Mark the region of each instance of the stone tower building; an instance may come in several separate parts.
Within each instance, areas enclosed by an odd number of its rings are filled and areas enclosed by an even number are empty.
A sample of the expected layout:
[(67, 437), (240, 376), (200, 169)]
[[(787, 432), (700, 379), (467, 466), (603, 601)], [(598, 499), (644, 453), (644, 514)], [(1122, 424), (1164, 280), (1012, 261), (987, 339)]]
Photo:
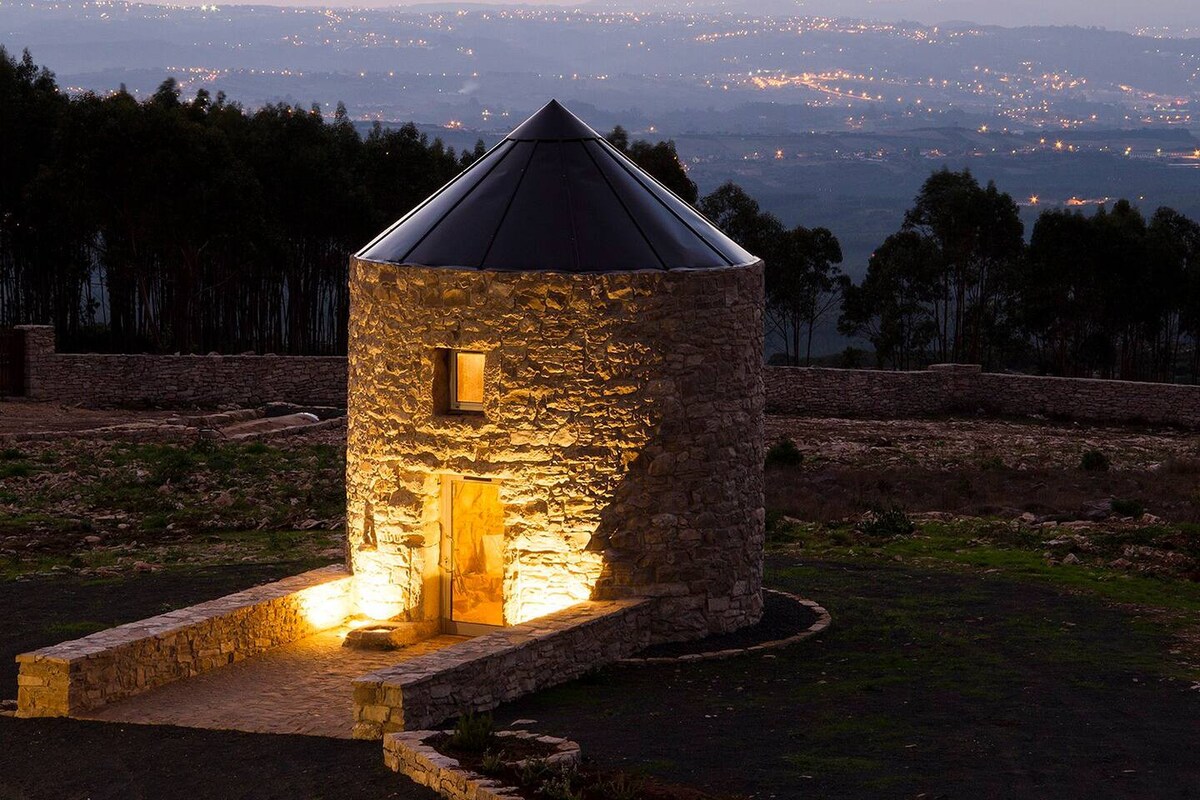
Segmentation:
[(348, 555), (359, 609), (370, 617), (413, 621), (435, 629), (472, 633), (531, 619), (590, 597), (657, 596), (656, 639), (685, 639), (750, 625), (761, 615), (763, 524), (762, 265), (555, 101), (551, 102), (464, 172), (371, 243), (352, 259), (349, 354)]

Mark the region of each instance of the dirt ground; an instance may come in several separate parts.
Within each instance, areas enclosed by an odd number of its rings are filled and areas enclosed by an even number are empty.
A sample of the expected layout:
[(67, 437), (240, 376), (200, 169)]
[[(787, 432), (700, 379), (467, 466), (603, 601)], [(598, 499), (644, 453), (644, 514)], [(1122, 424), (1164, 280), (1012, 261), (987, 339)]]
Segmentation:
[[(1132, 501), (1154, 516), (1177, 523), (1200, 521), (1200, 436), (1180, 431), (987, 420), (932, 420), (874, 421), (768, 417), (768, 444), (785, 438), (795, 442), (804, 460), (796, 470), (768, 470), (767, 505), (803, 520), (828, 522), (845, 519), (876, 506), (898, 506), (910, 511), (1015, 518), (1027, 513), (1060, 521), (1086, 520), (1109, 508), (1113, 499)], [(1087, 470), (1081, 467), (1086, 453), (1101, 454), (1108, 468)]]
[[(834, 615), (831, 629), (794, 647), (761, 656), (675, 667), (612, 668), (499, 709), (499, 722), (534, 718), (536, 730), (575, 738), (600, 768), (638, 771), (715, 792), (749, 798), (1200, 797), (1200, 486), (1200, 437), (1188, 432), (978, 419), (869, 421), (768, 418), (768, 445), (785, 436), (796, 442), (800, 463), (767, 468), (768, 585), (818, 600)], [(326, 429), (276, 442), (209, 445), (81, 438), (0, 446), (0, 656), (0, 698), (15, 696), (14, 654), (339, 560), (345, 433)], [(381, 768), (376, 744), (63, 721), (0, 719), (0, 798), (433, 797)], [(90, 426), (72, 408), (25, 424)], [(1084, 468), (1085, 454), (1099, 452), (1104, 468)], [(0, 426), (12, 424), (7, 403), (0, 403)], [(139, 411), (119, 418), (122, 425), (147, 419)], [(868, 524), (883, 510), (888, 524)]]
[(91, 409), (48, 402), (35, 402), (19, 398), (0, 398), (0, 435), (42, 432), (81, 431), (116, 425), (163, 420), (175, 416), (174, 412), (149, 410)]

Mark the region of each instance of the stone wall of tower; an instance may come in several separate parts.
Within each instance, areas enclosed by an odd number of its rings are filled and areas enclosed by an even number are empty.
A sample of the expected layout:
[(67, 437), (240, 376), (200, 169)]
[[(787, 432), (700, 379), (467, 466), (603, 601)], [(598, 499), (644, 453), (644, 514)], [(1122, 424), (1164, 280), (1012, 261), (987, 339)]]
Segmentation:
[[(349, 555), (361, 608), (370, 615), (425, 619), (437, 617), (443, 481), (451, 474), (498, 480), (505, 518), (505, 622), (519, 623), (590, 597), (659, 597), (655, 638), (683, 638), (734, 629), (756, 621), (761, 612), (762, 536), (762, 265), (722, 269), (588, 274), (484, 271), (405, 267), (353, 260), (351, 279), (347, 487)], [(449, 348), (487, 353), (483, 414), (449, 414), (444, 410), (439, 362)]]

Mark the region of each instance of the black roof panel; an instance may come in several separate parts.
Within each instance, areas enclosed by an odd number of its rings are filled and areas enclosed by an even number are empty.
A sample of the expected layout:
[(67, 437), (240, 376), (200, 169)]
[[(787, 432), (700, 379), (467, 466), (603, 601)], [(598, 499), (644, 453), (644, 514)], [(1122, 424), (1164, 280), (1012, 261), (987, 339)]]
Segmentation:
[(470, 167), (358, 253), (362, 259), (394, 263), (497, 270), (589, 272), (720, 267), (752, 263), (756, 259), (729, 239), (691, 206), (657, 182), (556, 101), (552, 101)]

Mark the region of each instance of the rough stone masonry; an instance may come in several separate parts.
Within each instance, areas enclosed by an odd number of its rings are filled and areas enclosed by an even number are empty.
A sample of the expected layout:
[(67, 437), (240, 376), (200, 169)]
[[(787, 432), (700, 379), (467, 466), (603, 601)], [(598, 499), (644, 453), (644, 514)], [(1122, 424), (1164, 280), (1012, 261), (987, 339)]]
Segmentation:
[[(438, 615), (439, 544), (441, 539), (443, 481), (451, 474), (498, 480), (504, 512), (504, 622), (520, 623), (589, 598), (660, 597), (653, 626), (654, 639), (686, 638), (735, 629), (756, 621), (761, 613), (763, 524), (762, 263), (716, 269), (590, 273), (516, 272), (399, 266), (355, 259), (352, 263), (347, 472), (349, 560), (361, 602), (384, 615), (419, 621)], [(452, 349), (486, 352), (484, 407), (481, 414), (452, 414), (440, 403), (444, 353)]]

